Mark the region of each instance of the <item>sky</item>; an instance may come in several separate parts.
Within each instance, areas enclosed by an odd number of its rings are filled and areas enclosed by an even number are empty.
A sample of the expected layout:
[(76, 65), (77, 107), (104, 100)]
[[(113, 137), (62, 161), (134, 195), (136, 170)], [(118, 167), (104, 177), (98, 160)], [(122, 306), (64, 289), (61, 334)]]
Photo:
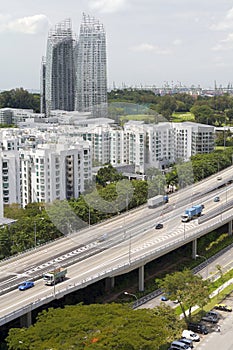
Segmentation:
[(83, 12), (97, 18), (104, 26), (106, 32), (107, 46), (107, 58), (108, 88), (113, 88), (151, 86), (161, 87), (167, 84), (171, 85), (198, 86), (205, 88), (213, 88), (216, 81), (217, 86), (226, 86), (233, 83), (233, 0), (65, 0), (42, 0), (38, 1), (28, 0), (2, 0), (0, 6), (0, 90), (8, 90), (21, 87), (25, 89), (40, 91), (40, 73), (41, 59), (46, 53), (46, 45), (49, 29), (65, 19), (71, 18), (73, 31), (78, 35)]

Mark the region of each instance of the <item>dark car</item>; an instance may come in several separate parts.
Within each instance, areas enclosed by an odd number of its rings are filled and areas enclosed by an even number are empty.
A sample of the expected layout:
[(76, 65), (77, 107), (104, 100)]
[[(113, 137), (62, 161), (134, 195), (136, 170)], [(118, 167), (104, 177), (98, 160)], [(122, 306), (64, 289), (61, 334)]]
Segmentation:
[(205, 335), (209, 333), (207, 328), (204, 324), (200, 323), (196, 323), (190, 322), (188, 325), (188, 330), (190, 330), (196, 333), (204, 334)]
[(32, 281), (26, 281), (24, 282), (20, 285), (18, 286), (18, 290), (23, 291), (28, 289), (34, 287), (34, 282)]
[(216, 304), (214, 308), (215, 309), (223, 311), (230, 312), (232, 311), (232, 308), (231, 307), (226, 305), (227, 304)]
[(156, 223), (155, 229), (162, 229), (163, 228), (163, 224), (159, 223), (157, 225)]
[(215, 196), (217, 197), (214, 197), (214, 202), (219, 202), (220, 201), (220, 197), (219, 196)]
[(202, 317), (202, 321), (204, 321), (212, 323), (218, 323), (218, 321), (220, 317), (220, 315), (216, 312), (214, 311), (210, 311), (206, 313), (205, 316)]

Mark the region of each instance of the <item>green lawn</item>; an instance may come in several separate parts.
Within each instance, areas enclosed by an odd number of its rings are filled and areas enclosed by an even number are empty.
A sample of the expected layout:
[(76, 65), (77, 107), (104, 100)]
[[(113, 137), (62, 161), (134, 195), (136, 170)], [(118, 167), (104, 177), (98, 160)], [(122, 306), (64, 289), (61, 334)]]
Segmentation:
[(191, 121), (195, 121), (194, 115), (190, 112), (182, 113), (183, 112), (179, 112), (177, 113), (173, 113), (172, 116), (172, 122), (178, 122)]

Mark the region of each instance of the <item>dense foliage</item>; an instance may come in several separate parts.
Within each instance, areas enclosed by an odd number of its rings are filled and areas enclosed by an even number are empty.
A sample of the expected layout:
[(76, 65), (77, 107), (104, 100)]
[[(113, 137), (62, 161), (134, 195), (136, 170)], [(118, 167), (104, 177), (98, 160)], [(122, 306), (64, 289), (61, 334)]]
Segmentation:
[(0, 108), (12, 108), (27, 109), (31, 109), (35, 112), (39, 112), (40, 110), (40, 95), (38, 94), (34, 94), (30, 93), (22, 88), (17, 88), (9, 91), (4, 91), (0, 93)]
[[(202, 308), (208, 303), (209, 299), (209, 282), (202, 279), (202, 277), (198, 275), (194, 275), (192, 271), (187, 269), (183, 271), (178, 271), (171, 274), (167, 274), (163, 280), (158, 280), (157, 282), (159, 286), (164, 292), (172, 300), (176, 300), (179, 304), (186, 322), (190, 321), (191, 315), (191, 309), (196, 305)], [(188, 315), (186, 314), (186, 310), (188, 310)]]
[[(155, 95), (152, 91), (132, 89), (126, 89), (122, 90), (113, 90), (108, 95), (108, 100), (110, 105), (117, 102), (122, 102), (143, 105), (152, 110), (157, 112), (169, 120), (172, 120), (172, 114), (175, 112), (193, 112), (196, 122), (219, 126), (225, 124), (232, 123), (233, 119), (233, 98), (230, 94), (217, 95), (212, 97), (206, 96), (192, 96), (184, 93), (160, 96), (161, 95)], [(115, 113), (119, 115), (127, 114), (124, 108), (116, 108)]]
[(9, 350), (52, 349), (61, 350), (78, 349), (123, 350), (150, 350), (161, 349), (162, 344), (168, 347), (168, 343), (181, 335), (182, 329), (182, 323), (175, 314), (174, 310), (169, 307), (163, 306), (152, 309), (144, 309), (132, 310), (129, 305), (111, 304), (106, 304), (102, 305), (98, 304), (86, 306), (81, 304), (76, 306), (67, 306), (63, 309), (51, 309), (42, 312), (35, 324), (29, 328), (11, 329), (7, 339)]

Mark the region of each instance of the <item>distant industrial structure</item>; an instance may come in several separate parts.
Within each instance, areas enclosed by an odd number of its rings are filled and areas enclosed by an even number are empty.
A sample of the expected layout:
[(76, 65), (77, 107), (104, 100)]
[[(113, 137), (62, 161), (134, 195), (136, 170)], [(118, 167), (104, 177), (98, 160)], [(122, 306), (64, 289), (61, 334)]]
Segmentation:
[(225, 87), (221, 85), (217, 86), (216, 80), (214, 83), (214, 87), (201, 87), (200, 85), (196, 86), (195, 85), (187, 86), (179, 82), (176, 83), (172, 82), (170, 83), (166, 82), (161, 86), (157, 86), (156, 84), (152, 85), (134, 85), (134, 86), (123, 83), (117, 87), (115, 83), (108, 89), (109, 91), (116, 90), (142, 90), (146, 90), (151, 91), (155, 93), (155, 95), (162, 95), (160, 96), (169, 95), (183, 93), (189, 94), (193, 96), (209, 96), (209, 97), (222, 95), (227, 93), (233, 95), (233, 83), (229, 83)]

